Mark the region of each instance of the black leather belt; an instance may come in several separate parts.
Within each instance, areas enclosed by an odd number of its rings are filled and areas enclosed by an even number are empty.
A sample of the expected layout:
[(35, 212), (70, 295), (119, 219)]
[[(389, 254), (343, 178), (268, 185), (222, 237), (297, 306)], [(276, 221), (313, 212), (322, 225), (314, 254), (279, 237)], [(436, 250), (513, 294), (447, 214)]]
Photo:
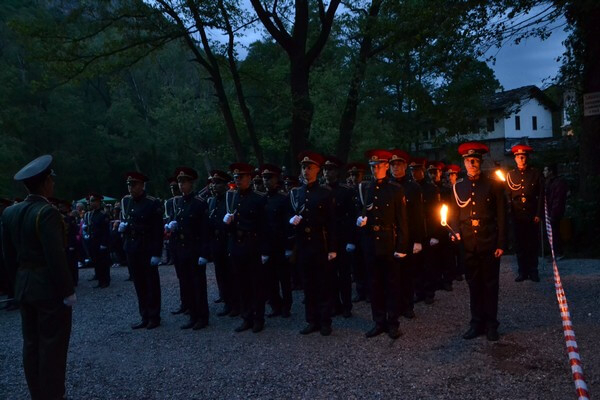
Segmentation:
[(375, 232), (384, 231), (391, 231), (393, 228), (391, 226), (375, 225), (369, 225), (368, 228), (369, 229)]

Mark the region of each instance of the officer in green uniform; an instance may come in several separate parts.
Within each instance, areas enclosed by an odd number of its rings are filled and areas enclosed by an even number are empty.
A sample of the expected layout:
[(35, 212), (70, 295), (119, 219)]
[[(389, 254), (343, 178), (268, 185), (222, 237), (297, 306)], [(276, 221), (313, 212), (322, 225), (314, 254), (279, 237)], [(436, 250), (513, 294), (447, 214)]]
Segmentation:
[(160, 279), (158, 269), (162, 251), (163, 223), (163, 211), (161, 202), (145, 193), (145, 183), (149, 180), (145, 175), (138, 172), (129, 172), (125, 175), (129, 194), (122, 199), (122, 215), (118, 230), (123, 234), (124, 247), (131, 270), (138, 301), (139, 310), (142, 320), (131, 327), (138, 330), (142, 328), (152, 329), (160, 326), (161, 296)]
[(61, 213), (46, 200), (54, 193), (54, 174), (51, 168), (52, 156), (44, 155), (34, 160), (21, 169), (14, 177), (14, 180), (23, 182), (29, 193), (25, 201), (7, 208), (2, 215), (2, 233), (4, 260), (9, 273), (10, 280), (14, 285), (16, 300), (20, 303), (22, 320), (23, 346), (23, 362), (27, 383), (32, 399), (59, 399), (65, 397), (65, 378), (67, 354), (72, 322), (72, 307), (76, 301), (74, 287), (65, 252), (65, 229)]

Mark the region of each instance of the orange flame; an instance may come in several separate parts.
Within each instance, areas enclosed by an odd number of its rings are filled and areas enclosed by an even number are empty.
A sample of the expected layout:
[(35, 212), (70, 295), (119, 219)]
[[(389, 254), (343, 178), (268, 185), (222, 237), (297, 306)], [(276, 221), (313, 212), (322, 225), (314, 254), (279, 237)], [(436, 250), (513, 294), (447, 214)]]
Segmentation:
[(448, 208), (446, 204), (443, 204), (440, 210), (441, 220), (441, 225), (443, 226), (447, 226), (447, 220)]
[(506, 181), (506, 179), (504, 173), (503, 174), (502, 170), (499, 169), (495, 171), (495, 175), (496, 175), (498, 179), (504, 182)]

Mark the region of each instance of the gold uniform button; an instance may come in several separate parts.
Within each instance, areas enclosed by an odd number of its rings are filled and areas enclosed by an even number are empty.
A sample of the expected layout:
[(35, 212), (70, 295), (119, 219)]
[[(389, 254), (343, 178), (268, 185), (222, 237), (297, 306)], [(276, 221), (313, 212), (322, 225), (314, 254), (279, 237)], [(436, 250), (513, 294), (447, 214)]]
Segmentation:
[(474, 233), (477, 233), (477, 230), (474, 230)]

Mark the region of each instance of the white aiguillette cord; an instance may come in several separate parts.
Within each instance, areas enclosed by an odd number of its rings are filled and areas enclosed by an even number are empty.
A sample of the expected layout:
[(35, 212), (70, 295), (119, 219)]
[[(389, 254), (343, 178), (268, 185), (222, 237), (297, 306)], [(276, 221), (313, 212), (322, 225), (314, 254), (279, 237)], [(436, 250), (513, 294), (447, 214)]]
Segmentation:
[(507, 173), (507, 182), (508, 186), (511, 190), (516, 191), (521, 190), (523, 186), (519, 183), (520, 184), (515, 184), (512, 180), (510, 173), (511, 172)]
[(457, 204), (460, 208), (463, 208), (467, 206), (471, 201), (471, 197), (464, 201), (460, 199), (456, 191), (456, 184), (454, 184), (453, 187), (454, 196)]

